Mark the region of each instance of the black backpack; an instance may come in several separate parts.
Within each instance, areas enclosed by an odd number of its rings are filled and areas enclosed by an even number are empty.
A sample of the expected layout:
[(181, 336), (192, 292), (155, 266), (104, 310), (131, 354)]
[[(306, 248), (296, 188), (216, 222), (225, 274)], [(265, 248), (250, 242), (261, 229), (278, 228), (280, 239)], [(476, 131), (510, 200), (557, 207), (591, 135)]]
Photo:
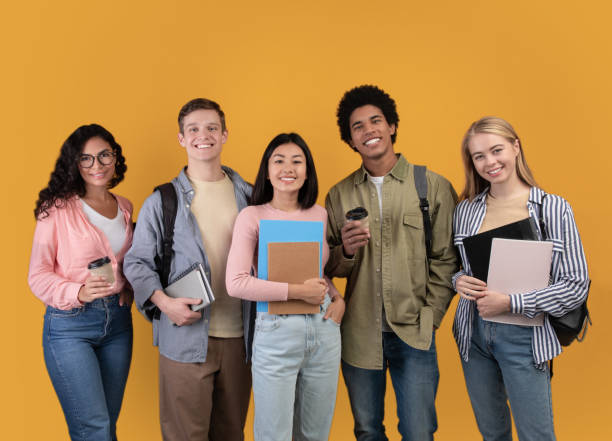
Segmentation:
[[(569, 346), (575, 340), (582, 342), (586, 335), (588, 326), (592, 324), (587, 306), (588, 292), (587, 290), (587, 297), (581, 305), (562, 316), (556, 317), (549, 315), (549, 320), (554, 330), (559, 341), (562, 346)], [(544, 203), (546, 199), (546, 194), (544, 194), (539, 212), (538, 219), (543, 240), (547, 240), (546, 225), (543, 215), (544, 209)], [(590, 279), (588, 290), (590, 290)]]

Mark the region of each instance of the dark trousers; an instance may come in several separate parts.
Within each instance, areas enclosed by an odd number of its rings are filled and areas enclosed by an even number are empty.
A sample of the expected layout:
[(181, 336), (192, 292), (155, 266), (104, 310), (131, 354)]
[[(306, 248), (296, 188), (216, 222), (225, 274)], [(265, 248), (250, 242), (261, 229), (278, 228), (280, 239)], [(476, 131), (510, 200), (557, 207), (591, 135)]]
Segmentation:
[(243, 338), (221, 338), (209, 337), (207, 359), (205, 363), (185, 363), (177, 362), (160, 355), (159, 360), (160, 416), (163, 441), (244, 441), (244, 427), (250, 398), (251, 382), (250, 364), (245, 363), (246, 358)]

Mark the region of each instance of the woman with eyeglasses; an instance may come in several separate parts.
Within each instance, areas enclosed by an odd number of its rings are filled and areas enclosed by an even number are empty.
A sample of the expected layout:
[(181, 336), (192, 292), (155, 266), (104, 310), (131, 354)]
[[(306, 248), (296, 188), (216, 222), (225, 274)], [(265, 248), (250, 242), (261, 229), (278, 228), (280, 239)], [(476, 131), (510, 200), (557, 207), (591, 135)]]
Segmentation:
[[(43, 340), (44, 357), (47, 369), (65, 415), (71, 439), (75, 441), (116, 441), (116, 424), (122, 401), (132, 355), (132, 331), (131, 306), (133, 294), (122, 272), (123, 259), (132, 242), (132, 205), (128, 200), (108, 191), (123, 180), (126, 167), (121, 147), (107, 130), (95, 123), (77, 128), (64, 142), (47, 186), (40, 192), (34, 213), (37, 221), (33, 241), (28, 280), (31, 290), (47, 307), (44, 319)], [(106, 276), (93, 274), (106, 269)]]

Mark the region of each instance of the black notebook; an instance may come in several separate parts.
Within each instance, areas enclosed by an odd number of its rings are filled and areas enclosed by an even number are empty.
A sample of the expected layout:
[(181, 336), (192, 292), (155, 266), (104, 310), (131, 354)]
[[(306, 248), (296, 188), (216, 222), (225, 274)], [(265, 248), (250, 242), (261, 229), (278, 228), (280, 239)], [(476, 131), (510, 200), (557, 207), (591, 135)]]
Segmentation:
[(538, 229), (535, 220), (529, 217), (522, 220), (512, 223), (472, 236), (464, 238), (463, 242), (467, 257), (474, 277), (480, 280), (487, 282), (492, 242), (493, 238), (513, 239), (524, 240), (539, 240)]

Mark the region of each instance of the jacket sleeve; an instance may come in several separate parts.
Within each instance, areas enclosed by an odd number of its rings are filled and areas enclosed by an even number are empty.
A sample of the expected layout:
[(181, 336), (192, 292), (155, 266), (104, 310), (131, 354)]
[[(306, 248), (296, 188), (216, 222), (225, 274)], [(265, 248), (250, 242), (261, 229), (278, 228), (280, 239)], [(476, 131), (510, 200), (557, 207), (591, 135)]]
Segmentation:
[(153, 317), (157, 307), (149, 300), (154, 291), (163, 289), (157, 269), (156, 257), (161, 254), (162, 247), (163, 231), (161, 203), (161, 195), (156, 191), (146, 199), (139, 213), (133, 238), (132, 246), (125, 256), (123, 265), (124, 273), (134, 291), (134, 296), (137, 307), (150, 321)]
[(33, 293), (46, 304), (58, 309), (66, 310), (82, 306), (78, 298), (78, 293), (83, 283), (72, 281), (59, 275), (55, 270), (57, 263), (58, 238), (56, 225), (58, 213), (52, 208), (47, 217), (37, 221), (34, 235), (28, 275), (28, 283)]
[(429, 275), (427, 283), (427, 293), (426, 302), (433, 310), (433, 322), (436, 327), (440, 326), (442, 319), (448, 308), (451, 300), (455, 293), (452, 280), (458, 269), (458, 262), (456, 250), (453, 244), (453, 233), (452, 224), (453, 214), (457, 201), (457, 196), (450, 182), (439, 176), (435, 175), (437, 179), (429, 179), (429, 201), (433, 202), (432, 223), (432, 236), (431, 256), (429, 260)]
[[(552, 285), (540, 290), (536, 290), (526, 293), (510, 295), (511, 301), (511, 312), (533, 317), (538, 313), (545, 312), (557, 317), (563, 315), (576, 308), (585, 301), (590, 285), (586, 260), (582, 244), (570, 205), (563, 199), (558, 197), (550, 201), (553, 205), (547, 224), (547, 229), (552, 229), (554, 234), (549, 234), (553, 241)], [(554, 204), (561, 207), (560, 211), (555, 209)], [(558, 211), (559, 215), (553, 216)]]
[(338, 213), (341, 208), (338, 192), (333, 189), (326, 196), (325, 207), (328, 215), (327, 236), (327, 241), (329, 246), (330, 252), (329, 258), (325, 268), (325, 274), (329, 277), (348, 277), (352, 271), (355, 261), (354, 256), (349, 258), (344, 255), (341, 233), (341, 229), (337, 226), (342, 223), (338, 221), (344, 219), (343, 213)]

